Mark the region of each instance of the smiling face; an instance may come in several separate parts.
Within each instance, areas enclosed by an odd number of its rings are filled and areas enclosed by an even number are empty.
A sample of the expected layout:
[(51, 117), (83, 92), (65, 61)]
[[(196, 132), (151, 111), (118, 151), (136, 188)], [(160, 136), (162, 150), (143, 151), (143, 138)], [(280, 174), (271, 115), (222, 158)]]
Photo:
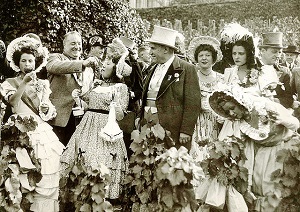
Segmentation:
[(285, 57), (286, 61), (290, 64), (294, 62), (296, 59), (298, 55), (299, 54), (293, 53), (285, 53)]
[(68, 34), (66, 38), (64, 40), (64, 54), (74, 59), (78, 59), (80, 56), (82, 52), (82, 42), (81, 37), (80, 35), (76, 33), (71, 33), (73, 34)]
[(155, 63), (161, 64), (166, 62), (164, 55), (165, 54), (165, 50), (166, 50), (164, 46), (158, 44), (152, 43), (150, 43), (150, 50), (151, 60), (154, 64)]
[(20, 58), (20, 61), (19, 65), (21, 72), (25, 73), (25, 74), (30, 72), (34, 70), (35, 70), (35, 58), (33, 54), (23, 53)]
[(245, 48), (242, 46), (235, 46), (237, 45), (233, 46), (232, 52), (232, 56), (234, 63), (238, 66), (242, 66), (246, 64), (247, 60), (247, 56)]
[(206, 50), (204, 51), (200, 51), (198, 55), (197, 62), (198, 60), (198, 66), (202, 69), (210, 69), (213, 65), (214, 61), (213, 60), (212, 52)]

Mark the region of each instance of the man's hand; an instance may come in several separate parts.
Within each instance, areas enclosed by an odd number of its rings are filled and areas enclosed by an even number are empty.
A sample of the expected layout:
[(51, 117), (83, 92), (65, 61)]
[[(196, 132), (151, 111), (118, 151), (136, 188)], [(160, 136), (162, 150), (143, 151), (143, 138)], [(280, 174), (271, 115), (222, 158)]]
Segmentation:
[(91, 57), (87, 58), (87, 59), (83, 61), (83, 66), (86, 67), (95, 67), (98, 63), (99, 59), (98, 61), (98, 58), (94, 57)]
[(185, 144), (191, 141), (191, 136), (184, 133), (180, 133), (179, 139), (179, 143), (181, 144)]

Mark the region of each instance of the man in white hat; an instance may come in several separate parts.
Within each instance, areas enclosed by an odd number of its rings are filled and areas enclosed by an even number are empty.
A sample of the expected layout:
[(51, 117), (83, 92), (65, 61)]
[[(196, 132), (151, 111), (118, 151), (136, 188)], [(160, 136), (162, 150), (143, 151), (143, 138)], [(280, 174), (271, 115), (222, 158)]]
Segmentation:
[(166, 130), (170, 131), (174, 143), (165, 145), (168, 147), (174, 146), (178, 147), (183, 146), (190, 150), (191, 140), (191, 136), (193, 133), (195, 124), (199, 113), (200, 105), (200, 91), (195, 66), (179, 58), (174, 53), (176, 49), (175, 43), (177, 34), (177, 31), (167, 28), (158, 26), (154, 26), (153, 34), (148, 41), (151, 49), (150, 54), (152, 58), (152, 62), (156, 64), (149, 71), (146, 80), (145, 78), (142, 100), (142, 119), (145, 112), (151, 111), (153, 114), (157, 114), (160, 125)]
[[(291, 108), (293, 103), (292, 90), (291, 91), (290, 81), (291, 81), (286, 67), (279, 66), (279, 58), (281, 57), (282, 51), (284, 47), (282, 43), (283, 33), (281, 32), (270, 32), (262, 34), (263, 41), (261, 45), (259, 46), (261, 59), (261, 67), (263, 75), (271, 76), (272, 75), (277, 76), (279, 81), (275, 89), (274, 98), (278, 100), (281, 104), (287, 108)], [(266, 80), (271, 77), (262, 77), (261, 79)], [(261, 82), (261, 84), (267, 84), (267, 82)]]

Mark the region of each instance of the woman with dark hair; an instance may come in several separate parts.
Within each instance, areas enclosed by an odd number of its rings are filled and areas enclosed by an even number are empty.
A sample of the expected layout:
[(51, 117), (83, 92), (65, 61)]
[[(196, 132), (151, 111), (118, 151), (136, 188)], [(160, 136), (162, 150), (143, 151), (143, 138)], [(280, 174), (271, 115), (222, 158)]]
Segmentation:
[[(42, 178), (36, 185), (32, 204), (30, 210), (41, 212), (45, 211), (54, 212), (59, 211), (58, 199), (59, 191), (59, 173), (60, 159), (64, 146), (53, 131), (51, 126), (47, 122), (56, 116), (56, 109), (50, 101), (49, 96), (51, 92), (48, 80), (37, 79), (36, 73), (46, 65), (48, 53), (47, 49), (43, 47), (34, 39), (25, 37), (21, 37), (14, 40), (8, 45), (7, 52), (7, 58), (12, 69), (18, 73), (16, 77), (6, 79), (1, 85), (1, 93), (5, 99), (12, 108), (13, 115), (11, 117), (19, 116), (24, 117), (33, 117), (38, 124), (35, 130), (27, 132), (31, 144), (37, 158), (41, 164), (41, 170)], [(27, 180), (31, 181), (26, 175)], [(12, 120), (9, 118), (8, 123)]]
[(261, 94), (259, 82), (259, 70), (257, 70), (256, 65), (255, 47), (252, 33), (245, 28), (238, 24), (231, 24), (224, 28), (223, 32), (224, 40), (226, 40), (227, 46), (231, 46), (227, 49), (232, 54), (227, 54), (227, 59), (230, 63), (235, 64), (231, 67), (225, 69), (224, 74), (225, 82), (232, 84), (238, 84), (246, 92), (251, 92), (253, 95), (260, 96)]
[[(123, 72), (127, 72), (125, 67), (121, 58), (128, 51), (116, 51), (120, 53), (111, 54), (104, 60), (100, 80), (96, 80), (93, 87), (83, 96), (79, 98), (81, 90), (75, 89), (72, 94), (77, 105), (81, 105), (86, 111), (70, 140), (65, 151), (62, 156), (61, 162), (62, 168), (62, 175), (67, 176), (77, 157), (76, 153), (80, 153), (79, 148), (83, 152), (84, 164), (95, 169), (99, 168), (101, 163), (109, 168), (111, 176), (111, 181), (106, 192), (106, 197), (112, 200), (120, 197), (122, 190), (122, 183), (128, 168), (128, 161), (126, 148), (123, 138), (123, 134), (116, 122), (116, 120), (122, 119), (128, 106), (129, 96), (127, 87), (118, 76)], [(118, 43), (116, 48), (111, 47), (114, 51), (117, 47), (127, 49), (122, 43)]]
[[(222, 82), (223, 78), (223, 75), (212, 70), (212, 66), (223, 57), (219, 47), (219, 42), (215, 38), (207, 36), (201, 36), (193, 39), (190, 43), (188, 50), (189, 56), (193, 61), (196, 64), (199, 84), (201, 93), (201, 108), (195, 128), (192, 140), (192, 145), (198, 146), (196, 145), (198, 144), (202, 146), (208, 141), (212, 141), (216, 139), (218, 135), (220, 127), (216, 117), (208, 110), (207, 95), (213, 92), (218, 82)], [(198, 152), (198, 159), (201, 160), (202, 155)], [(191, 149), (198, 149), (198, 147), (194, 148)]]

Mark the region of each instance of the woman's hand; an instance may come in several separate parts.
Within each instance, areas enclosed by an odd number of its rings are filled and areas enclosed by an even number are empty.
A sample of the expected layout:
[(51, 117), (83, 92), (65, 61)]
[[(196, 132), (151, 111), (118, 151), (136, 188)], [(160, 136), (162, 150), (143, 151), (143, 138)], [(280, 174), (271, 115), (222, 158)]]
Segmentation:
[(42, 103), (40, 106), (40, 108), (41, 112), (45, 114), (48, 113), (49, 109), (49, 105), (46, 103)]
[(23, 81), (26, 85), (27, 84), (32, 81), (35, 77), (35, 75), (34, 77), (35, 73), (31, 72), (29, 73), (28, 73), (24, 76)]

